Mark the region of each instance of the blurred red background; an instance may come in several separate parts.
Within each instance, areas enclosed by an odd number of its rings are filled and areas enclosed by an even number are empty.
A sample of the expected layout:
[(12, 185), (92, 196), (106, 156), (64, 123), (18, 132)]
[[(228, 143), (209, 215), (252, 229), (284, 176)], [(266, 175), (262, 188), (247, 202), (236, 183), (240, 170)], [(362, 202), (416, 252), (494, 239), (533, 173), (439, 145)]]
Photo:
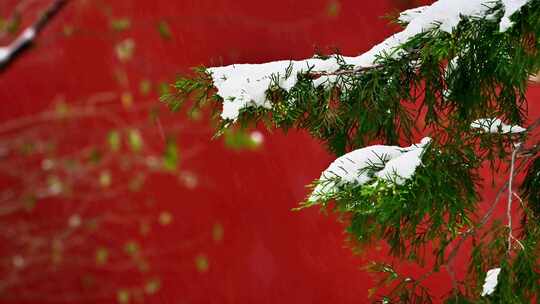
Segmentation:
[[(345, 245), (342, 225), (332, 216), (322, 216), (318, 210), (291, 211), (306, 195), (305, 185), (310, 183), (332, 159), (320, 143), (301, 132), (264, 132), (264, 141), (260, 149), (236, 151), (227, 148), (221, 140), (211, 140), (212, 128), (207, 121), (192, 122), (181, 114), (172, 114), (162, 109), (159, 127), (167, 132), (182, 121), (182, 129), (176, 134), (182, 158), (183, 150), (195, 149), (191, 156), (181, 161), (179, 170), (198, 174), (198, 185), (187, 189), (178, 185), (178, 178), (171, 175), (157, 175), (148, 180), (137, 200), (151, 200), (171, 213), (174, 219), (166, 228), (154, 230), (145, 243), (158, 249), (176, 244), (185, 249), (152, 258), (152, 273), (160, 278), (161, 288), (157, 294), (143, 299), (149, 303), (365, 303), (373, 280), (361, 267), (371, 257), (378, 257), (382, 251), (375, 249), (365, 257), (355, 256)], [(172, 83), (176, 74), (189, 72), (189, 67), (308, 58), (318, 49), (328, 53), (337, 48), (346, 56), (363, 52), (395, 30), (382, 16), (400, 8), (419, 3), (412, 1), (297, 0), (259, 1), (200, 0), (164, 1), (126, 0), (110, 1), (72, 0), (38, 38), (37, 43), (0, 75), (0, 120), (5, 121), (47, 110), (61, 99), (68, 104), (105, 92), (112, 92), (118, 105), (125, 101), (158, 103), (158, 89), (161, 83)], [(64, 284), (85, 297), (75, 300), (61, 296), (10, 300), (6, 303), (84, 302), (114, 303), (121, 300), (116, 292), (93, 299), (91, 290), (84, 289), (78, 278), (94, 270), (73, 265), (50, 277), (58, 284)], [(84, 128), (63, 135), (61, 127), (56, 135), (76, 145), (94, 132), (93, 122), (86, 122)], [(110, 273), (102, 283), (117, 286), (136, 278), (139, 274), (130, 272)], [(429, 282), (435, 293), (447, 293), (448, 277), (442, 273)], [(31, 21), (47, 1), (37, 1), (24, 14), (23, 23)], [(132, 42), (129, 59), (122, 59), (116, 47), (127, 40)], [(4, 0), (0, 4), (0, 14), (6, 18), (18, 1)], [(220, 224), (222, 236), (195, 241), (212, 230), (216, 223)], [(155, 90), (148, 95), (141, 93), (140, 83), (149, 81)], [(150, 144), (160, 148), (165, 144), (158, 131)], [(540, 91), (534, 88), (529, 95), (532, 104), (539, 97)], [(123, 30), (121, 22), (127, 20), (130, 25)], [(121, 231), (127, 238), (132, 231)], [(43, 271), (40, 265), (31, 272)]]

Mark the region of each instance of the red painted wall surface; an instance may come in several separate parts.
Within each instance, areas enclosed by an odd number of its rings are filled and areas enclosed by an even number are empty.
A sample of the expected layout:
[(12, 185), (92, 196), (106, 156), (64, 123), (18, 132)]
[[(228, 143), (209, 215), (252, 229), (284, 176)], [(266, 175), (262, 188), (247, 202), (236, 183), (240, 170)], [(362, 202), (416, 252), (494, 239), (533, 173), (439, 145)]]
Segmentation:
[[(147, 301), (151, 303), (367, 303), (368, 288), (372, 286), (372, 278), (360, 269), (366, 260), (353, 255), (344, 245), (343, 227), (331, 216), (323, 216), (315, 209), (298, 212), (291, 211), (306, 195), (305, 185), (312, 181), (332, 159), (320, 144), (301, 132), (266, 134), (262, 150), (236, 152), (225, 149), (221, 141), (210, 141), (209, 134), (180, 134), (179, 141), (182, 147), (203, 146), (196, 155), (182, 166), (203, 176), (204, 188), (178, 192), (176, 184), (165, 177), (158, 177), (145, 188), (145, 193), (170, 209), (177, 219), (171, 227), (154, 235), (155, 245), (186, 242), (214, 221), (222, 222), (224, 229), (224, 238), (221, 244), (202, 244), (186, 254), (156, 261), (162, 281), (161, 295)], [(253, 63), (281, 59), (299, 59), (311, 56), (316, 48), (324, 50), (338, 48), (343, 54), (352, 55), (366, 50), (394, 31), (381, 16), (395, 8), (389, 1), (329, 0), (279, 0), (275, 1), (221, 0), (153, 0), (80, 1), (72, 2), (39, 37), (37, 45), (22, 56), (0, 78), (0, 120), (41, 111), (60, 95), (69, 101), (84, 98), (97, 92), (123, 90), (115, 78), (117, 68), (125, 70), (129, 78), (128, 89), (136, 91), (140, 79), (147, 78), (156, 81), (173, 81), (176, 74), (187, 72), (190, 67), (247, 62)], [(136, 42), (134, 59), (126, 63), (119, 62), (114, 52), (114, 44), (128, 37)], [(111, 34), (108, 16), (129, 17), (132, 24), (129, 30)], [(198, 273), (190, 261), (201, 251), (209, 257), (209, 272)], [(161, 38), (155, 26), (162, 20), (167, 20), (173, 37), (169, 41)], [(436, 292), (446, 292), (446, 275), (440, 275), (429, 282)], [(61, 33), (67, 23), (77, 28), (74, 35), (67, 37)], [(4, 0), (0, 5), (4, 15), (15, 1)], [(175, 113), (164, 120), (163, 129), (168, 129), (168, 121), (184, 117)], [(529, 96), (533, 105), (540, 95), (536, 88)], [(175, 267), (187, 259), (186, 267)], [(376, 250), (367, 257), (380, 254)], [(93, 131), (81, 129), (81, 134)], [(73, 272), (86, 270), (73, 268)]]

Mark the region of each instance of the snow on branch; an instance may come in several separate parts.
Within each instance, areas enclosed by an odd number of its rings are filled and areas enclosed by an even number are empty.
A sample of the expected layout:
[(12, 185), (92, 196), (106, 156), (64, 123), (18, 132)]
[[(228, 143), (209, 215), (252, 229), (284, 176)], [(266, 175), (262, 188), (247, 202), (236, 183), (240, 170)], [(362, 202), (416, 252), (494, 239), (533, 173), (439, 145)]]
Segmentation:
[(414, 175), (417, 167), (421, 165), (421, 159), (424, 151), (431, 141), (431, 138), (425, 137), (420, 143), (406, 147), (379, 145), (375, 145), (359, 149), (346, 154), (338, 158), (325, 170), (322, 173), (313, 192), (308, 200), (311, 202), (318, 202), (321, 198), (334, 194), (338, 187), (344, 184), (363, 185), (376, 178), (400, 185), (404, 183)]
[(503, 134), (514, 133), (521, 133), (526, 131), (526, 129), (518, 125), (513, 125), (511, 126), (504, 123), (498, 118), (485, 118), (476, 120), (471, 124), (471, 128), (476, 129), (481, 129), (487, 133)]
[(487, 273), (483, 287), (483, 292), (482, 290), (481, 296), (491, 295), (495, 290), (495, 289), (498, 284), (498, 277), (501, 269), (499, 268), (493, 268), (495, 269), (490, 269)]
[(407, 25), (404, 30), (391, 36), (365, 53), (355, 57), (344, 57), (332, 56), (327, 60), (314, 58), (297, 61), (284, 60), (260, 64), (238, 64), (206, 69), (211, 75), (218, 94), (223, 100), (223, 109), (221, 117), (226, 120), (236, 120), (241, 109), (248, 107), (271, 107), (270, 101), (266, 97), (266, 92), (272, 84), (277, 85), (288, 92), (297, 82), (297, 74), (309, 72), (320, 73), (321, 77), (313, 80), (315, 87), (335, 82), (336, 76), (331, 74), (337, 72), (345, 65), (351, 67), (355, 70), (362, 70), (376, 66), (377, 59), (383, 55), (394, 57), (400, 56), (404, 52), (397, 49), (402, 45), (418, 34), (437, 29), (443, 32), (451, 33), (463, 18), (483, 18), (493, 20), (496, 15), (493, 11), (499, 3), (504, 13), (499, 25), (500, 32), (508, 30), (512, 25), (510, 17), (531, 0), (439, 0), (431, 5), (405, 11), (401, 13), (399, 20)]
[(32, 44), (38, 34), (60, 11), (69, 0), (54, 0), (49, 6), (31, 26), (22, 31), (18, 37), (12, 42), (8, 46), (0, 47), (0, 71), (2, 70), (10, 63), (27, 47)]

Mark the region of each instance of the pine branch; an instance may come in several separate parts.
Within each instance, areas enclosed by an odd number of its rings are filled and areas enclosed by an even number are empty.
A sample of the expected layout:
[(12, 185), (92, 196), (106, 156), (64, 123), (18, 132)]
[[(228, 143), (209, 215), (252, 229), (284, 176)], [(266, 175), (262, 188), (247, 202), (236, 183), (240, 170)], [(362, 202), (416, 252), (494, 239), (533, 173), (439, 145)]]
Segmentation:
[[(397, 284), (389, 299), (429, 299), (429, 294), (419, 285), (425, 277), (445, 266), (451, 276), (453, 296), (447, 300), (477, 300), (481, 293), (483, 303), (499, 298), (501, 303), (525, 301), (540, 296), (540, 289), (529, 283), (527, 291), (517, 294), (510, 291), (528, 282), (537, 280), (534, 273), (536, 245), (540, 240), (540, 226), (536, 223), (540, 209), (540, 156), (530, 165), (521, 198), (514, 190), (513, 180), (540, 151), (538, 142), (526, 147), (532, 133), (540, 124), (540, 118), (526, 129), (518, 125), (528, 120), (526, 94), (528, 81), (538, 81), (537, 77), (529, 77), (540, 69), (540, 0), (532, 0), (515, 3), (508, 0), (457, 2), (440, 0), (433, 5), (403, 12), (399, 20), (406, 28), (358, 57), (333, 56), (295, 61), (280, 61), (257, 65), (233, 65), (199, 70), (196, 78), (182, 78), (177, 83), (178, 94), (167, 100), (174, 109), (193, 96), (196, 104), (211, 97), (222, 104), (222, 127), (264, 121), (272, 127), (284, 129), (295, 128), (307, 130), (312, 136), (322, 140), (338, 157), (313, 185), (313, 193), (302, 207), (318, 205), (323, 208), (331, 208), (349, 221), (347, 231), (353, 244), (369, 246), (378, 241), (385, 241), (389, 246), (391, 256), (423, 264), (427, 247), (433, 249), (434, 267), (409, 290), (411, 280), (391, 273)], [(493, 178), (508, 163), (510, 177), (500, 189), (488, 210), (481, 218), (477, 218), (482, 183), (481, 168), (488, 164)], [(486, 230), (491, 238), (474, 242), (469, 273), (474, 276), (469, 287), (457, 281), (453, 262), (467, 240)], [(486, 275), (486, 266), (500, 265), (501, 276), (497, 291), (478, 292), (478, 284)], [(523, 222), (524, 236), (515, 237), (512, 228), (512, 201), (519, 198), (526, 218)], [(503, 194), (507, 194), (507, 226), (500, 226), (495, 219), (490, 227), (486, 227)], [(399, 144), (430, 136), (432, 143), (422, 152)], [(514, 240), (523, 248), (510, 254)], [(368, 153), (380, 150), (387, 153), (374, 156)], [(370, 145), (375, 142), (387, 145)]]
[[(510, 186), (516, 174), (523, 171), (525, 165), (538, 151), (531, 153), (530, 152), (521, 154), (519, 152), (525, 149), (520, 145), (514, 149), (513, 153), (511, 166), (514, 167), (515, 158), (518, 157), (522, 158), (522, 161), (518, 168), (511, 170), (510, 177), (499, 189), (494, 200), (487, 211), (476, 225), (468, 230), (463, 234), (458, 242), (446, 259), (446, 263), (452, 263), (462, 246), (468, 238), (476, 234), (478, 230), (484, 226), (490, 219), (496, 209), (501, 198)], [(526, 130), (529, 132), (535, 131), (540, 125), (540, 119), (538, 119)], [(511, 195), (515, 192), (509, 190), (507, 194)]]
[(37, 36), (53, 19), (62, 9), (68, 2), (70, 0), (54, 0), (45, 10), (35, 22), (20, 33), (18, 37), (11, 43), (8, 46), (0, 47), (0, 72), (4, 71), (12, 62), (24, 52), (24, 50), (33, 44)]

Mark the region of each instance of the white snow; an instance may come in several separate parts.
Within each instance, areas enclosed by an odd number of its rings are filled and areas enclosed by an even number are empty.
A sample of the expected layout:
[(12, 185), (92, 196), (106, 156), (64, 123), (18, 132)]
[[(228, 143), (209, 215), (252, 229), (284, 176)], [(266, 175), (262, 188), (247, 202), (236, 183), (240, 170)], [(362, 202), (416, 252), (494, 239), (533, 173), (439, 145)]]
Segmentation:
[(526, 129), (518, 125), (511, 126), (504, 123), (498, 118), (484, 118), (482, 119), (478, 119), (471, 123), (470, 127), (474, 129), (481, 129), (487, 133), (498, 133), (502, 134), (513, 133), (521, 133), (526, 131)]
[(401, 185), (408, 179), (410, 179), (414, 174), (416, 169), (421, 163), (421, 157), (423, 153), (423, 148), (418, 148), (410, 151), (406, 152), (399, 156), (387, 162), (383, 170), (380, 171), (375, 174), (378, 177), (389, 181), (393, 181), (397, 184)]
[(495, 290), (496, 287), (498, 283), (498, 277), (501, 269), (499, 268), (495, 268), (488, 271), (485, 280), (483, 287), (483, 292), (482, 290), (481, 296), (491, 295)]
[(30, 41), (34, 39), (36, 35), (36, 31), (31, 27), (26, 29), (21, 33), (21, 39), (25, 40)]
[(422, 6), (406, 10), (401, 12), (399, 18), (398, 18), (401, 22), (408, 23), (409, 23), (415, 19), (420, 15), (424, 13), (425, 10), (429, 8), (428, 4), (427, 6)]
[(8, 61), (14, 51), (15, 50), (26, 43), (27, 43), (33, 40), (36, 36), (36, 31), (31, 27), (26, 29), (9, 45), (4, 47), (0, 47), (0, 63), (3, 63)]
[(10, 54), (9, 48), (7, 47), (0, 47), (0, 63), (7, 61), (8, 58)]
[[(207, 71), (211, 73), (214, 86), (218, 89), (217, 94), (223, 98), (223, 110), (221, 116), (224, 119), (236, 120), (241, 109), (250, 106), (264, 107), (268, 108), (272, 105), (266, 98), (266, 92), (270, 87), (273, 74), (276, 78), (279, 73), (279, 86), (288, 91), (297, 83), (297, 74), (308, 71), (312, 67), (314, 72), (320, 71), (331, 72), (335, 72), (339, 67), (336, 58), (333, 57), (327, 60), (317, 59), (313, 58), (300, 61), (291, 61), (285, 60), (259, 64), (241, 64), (210, 68)], [(326, 77), (321, 77), (317, 84), (320, 84), (326, 80)], [(286, 70), (290, 68), (289, 77), (286, 77)]]
[[(392, 183), (401, 184), (413, 176), (417, 167), (421, 165), (421, 157), (426, 146), (431, 142), (431, 138), (426, 137), (418, 144), (406, 147), (379, 145), (375, 145), (355, 150), (340, 157), (330, 164), (328, 168), (322, 172), (317, 185), (308, 200), (312, 202), (316, 202), (326, 195), (330, 195), (335, 192), (340, 185), (347, 184), (362, 185), (376, 178), (388, 181)], [(381, 170), (374, 172), (373, 167), (377, 167)]]
[[(311, 68), (313, 72), (320, 72), (333, 73), (339, 69), (339, 64), (334, 56), (326, 60), (312, 58), (298, 61), (291, 61), (285, 60), (259, 64), (239, 64), (206, 69), (211, 73), (214, 85), (217, 89), (217, 94), (224, 99), (221, 117), (228, 120), (236, 120), (241, 109), (248, 107), (261, 107), (270, 108), (271, 104), (266, 98), (266, 92), (271, 84), (272, 75), (279, 76), (278, 85), (288, 91), (297, 83), (297, 73), (305, 72)], [(408, 24), (404, 30), (393, 35), (363, 54), (355, 57), (343, 57), (345, 62), (356, 67), (369, 67), (374, 65), (377, 57), (383, 54), (394, 56), (401, 55), (395, 49), (418, 34), (437, 28), (442, 31), (451, 33), (463, 17), (493, 18), (488, 11), (498, 3), (493, 0), (440, 0), (430, 5), (408, 10), (401, 13), (399, 19)], [(499, 0), (505, 10), (504, 16), (500, 22), (500, 31), (506, 31), (512, 24), (509, 17), (531, 0)], [(323, 76), (313, 81), (315, 86), (329, 83), (335, 80), (335, 76)], [(289, 78), (285, 76), (287, 68), (290, 68)]]
[(509, 17), (513, 15), (513, 14), (520, 10), (523, 6), (527, 4), (530, 0), (502, 0), (502, 3), (505, 10), (504, 16), (501, 19), (499, 28), (501, 32), (504, 32), (510, 28), (513, 24)]

